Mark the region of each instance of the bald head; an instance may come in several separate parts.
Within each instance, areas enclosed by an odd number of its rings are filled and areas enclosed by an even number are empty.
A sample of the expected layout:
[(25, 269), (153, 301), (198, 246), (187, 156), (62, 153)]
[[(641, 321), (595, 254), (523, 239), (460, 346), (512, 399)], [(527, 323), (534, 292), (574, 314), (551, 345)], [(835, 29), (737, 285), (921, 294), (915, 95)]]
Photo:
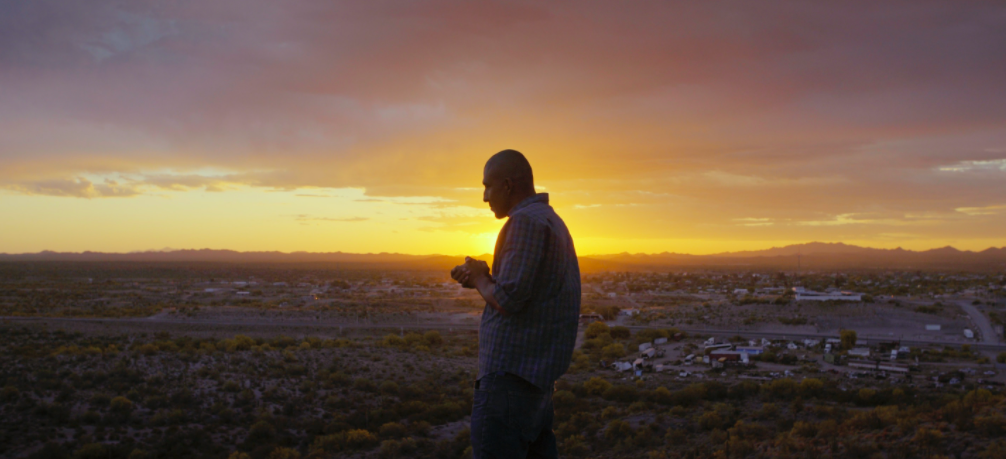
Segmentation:
[(523, 193), (529, 193), (534, 194), (534, 188), (532, 168), (523, 154), (516, 150), (508, 149), (499, 152), (492, 156), (486, 163), (484, 172), (486, 176), (490, 176), (498, 180), (509, 179), (516, 191)]
[(523, 200), (535, 194), (532, 170), (530, 165), (524, 155), (517, 151), (508, 149), (501, 151), (490, 158), (485, 165), (483, 183), (485, 187), (484, 196), (484, 201), (489, 203), (497, 218), (508, 216), (511, 209)]

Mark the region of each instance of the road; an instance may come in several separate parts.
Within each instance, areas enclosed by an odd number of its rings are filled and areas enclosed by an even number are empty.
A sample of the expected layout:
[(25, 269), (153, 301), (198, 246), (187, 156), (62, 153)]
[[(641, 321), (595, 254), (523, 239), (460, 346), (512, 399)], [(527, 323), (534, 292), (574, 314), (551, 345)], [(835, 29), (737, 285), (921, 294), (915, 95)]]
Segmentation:
[[(322, 321), (298, 320), (281, 321), (256, 319), (240, 320), (210, 320), (155, 317), (147, 318), (64, 318), (42, 317), (0, 317), (2, 321), (58, 323), (63, 322), (82, 322), (116, 324), (149, 325), (166, 324), (204, 326), (269, 327), (298, 327), (356, 329), (410, 329), (433, 330), (478, 330), (478, 324), (428, 323), (405, 322), (401, 323), (362, 323), (348, 322), (342, 323)], [(754, 338), (783, 339), (792, 340), (838, 338), (836, 334), (822, 333), (793, 333), (763, 332), (735, 329), (678, 328), (692, 335), (726, 337), (739, 335), (749, 339)], [(968, 343), (957, 341), (929, 340), (902, 340), (901, 344), (906, 346), (945, 345), (954, 347), (970, 343), (975, 350), (984, 351), (1006, 351), (1006, 345), (994, 342)], [(879, 336), (861, 335), (859, 339), (888, 341), (897, 338), (890, 336)], [(640, 330), (654, 328), (653, 326), (627, 326), (632, 330)]]
[(963, 309), (972, 319), (981, 335), (982, 342), (987, 343), (998, 343), (998, 337), (991, 323), (985, 314), (981, 313), (977, 308), (966, 300), (958, 300), (954, 302)]

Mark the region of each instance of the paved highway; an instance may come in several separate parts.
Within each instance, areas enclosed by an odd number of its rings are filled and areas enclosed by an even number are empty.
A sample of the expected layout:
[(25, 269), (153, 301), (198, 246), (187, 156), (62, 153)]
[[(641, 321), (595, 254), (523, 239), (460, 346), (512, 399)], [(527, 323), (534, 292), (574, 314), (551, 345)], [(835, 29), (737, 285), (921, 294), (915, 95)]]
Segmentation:
[(982, 341), (985, 343), (998, 343), (998, 337), (989, 319), (976, 307), (966, 300), (957, 300), (956, 304), (962, 308), (972, 319), (981, 335)]
[[(273, 327), (295, 327), (361, 329), (391, 329), (454, 330), (478, 330), (478, 324), (426, 323), (361, 323), (347, 322), (343, 323), (303, 320), (282, 321), (253, 319), (243, 320), (204, 320), (155, 317), (149, 318), (63, 318), (41, 317), (0, 317), (4, 321), (39, 322), (57, 323), (62, 322), (82, 322), (143, 325), (168, 324), (202, 326)], [(748, 338), (786, 339), (792, 340), (838, 338), (837, 334), (823, 333), (793, 333), (763, 332), (733, 329), (680, 328), (679, 329), (692, 335), (726, 337), (738, 335)], [(932, 340), (903, 340), (900, 344), (908, 346), (940, 345), (957, 346), (970, 343), (974, 349), (985, 351), (1006, 351), (1006, 345), (993, 342), (969, 343), (958, 341)], [(880, 336), (860, 335), (859, 339), (888, 341), (898, 339), (893, 336)], [(627, 326), (632, 330), (641, 330), (655, 327), (653, 326)]]

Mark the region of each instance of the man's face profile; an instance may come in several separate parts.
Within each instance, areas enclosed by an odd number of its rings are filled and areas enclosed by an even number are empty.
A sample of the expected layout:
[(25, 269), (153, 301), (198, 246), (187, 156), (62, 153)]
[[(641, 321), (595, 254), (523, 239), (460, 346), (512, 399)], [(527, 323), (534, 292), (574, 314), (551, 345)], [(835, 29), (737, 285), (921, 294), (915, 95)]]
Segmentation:
[(500, 180), (497, 173), (496, 175), (488, 163), (484, 169), (483, 184), (485, 188), (483, 197), (485, 202), (489, 203), (490, 208), (494, 213), (497, 219), (501, 219), (507, 216), (508, 210), (507, 202), (508, 194), (505, 180)]

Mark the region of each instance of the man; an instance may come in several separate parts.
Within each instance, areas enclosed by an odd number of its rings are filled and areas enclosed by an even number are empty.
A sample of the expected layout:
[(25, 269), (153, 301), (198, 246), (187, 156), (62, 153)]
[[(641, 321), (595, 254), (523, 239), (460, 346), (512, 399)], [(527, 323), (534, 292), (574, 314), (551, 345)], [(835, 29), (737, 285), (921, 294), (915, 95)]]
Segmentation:
[(553, 417), (552, 394), (554, 383), (568, 369), (576, 337), (581, 296), (579, 267), (572, 239), (563, 221), (550, 206), (547, 194), (535, 192), (531, 167), (525, 157), (515, 150), (504, 150), (490, 158), (484, 168), (484, 199), (499, 219), (509, 217), (497, 239), (491, 273), (485, 261), (466, 258), (465, 264), (455, 267), (450, 274), (465, 287), (477, 289), (486, 302), (479, 330), (479, 368), (476, 382), (471, 425), (471, 438), (474, 458), (554, 458), (558, 456), (555, 437), (552, 429)]

